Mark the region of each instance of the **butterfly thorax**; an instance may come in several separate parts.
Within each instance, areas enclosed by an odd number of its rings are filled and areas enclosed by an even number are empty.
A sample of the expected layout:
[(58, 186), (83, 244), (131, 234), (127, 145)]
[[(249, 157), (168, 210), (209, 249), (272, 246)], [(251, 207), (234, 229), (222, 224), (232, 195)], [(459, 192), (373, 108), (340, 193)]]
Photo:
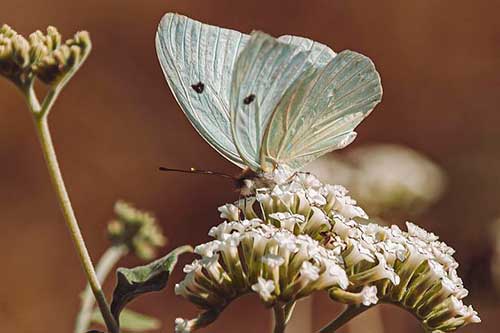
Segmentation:
[(236, 188), (240, 191), (241, 196), (245, 197), (255, 195), (256, 189), (263, 188), (268, 188), (273, 187), (277, 182), (264, 173), (259, 173), (254, 171), (249, 168), (245, 168), (235, 179), (235, 184)]

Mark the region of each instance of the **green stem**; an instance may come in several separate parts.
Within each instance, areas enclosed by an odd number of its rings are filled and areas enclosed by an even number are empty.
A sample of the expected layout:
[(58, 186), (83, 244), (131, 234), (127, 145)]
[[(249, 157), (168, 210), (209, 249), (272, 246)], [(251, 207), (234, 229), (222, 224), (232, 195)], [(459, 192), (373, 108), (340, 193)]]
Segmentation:
[(29, 108), (32, 113), (32, 114), (36, 115), (40, 112), (41, 108), (41, 106), (35, 92), (34, 87), (34, 81), (33, 77), (30, 77), (24, 81), (18, 80), (15, 81), (15, 83), (19, 88), (24, 95)]
[[(119, 246), (112, 246), (107, 249), (100, 259), (96, 267), (96, 274), (98, 279), (101, 284), (105, 281), (107, 276), (120, 259), (124, 257), (129, 252), (127, 247), (124, 244)], [(90, 285), (87, 286), (82, 296), (80, 311), (78, 314), (75, 325), (74, 333), (82, 333), (87, 331), (90, 325), (93, 310), (95, 302)]]
[(354, 305), (350, 305), (335, 319), (327, 325), (320, 330), (320, 333), (333, 333), (339, 328), (345, 324), (358, 315), (370, 308), (370, 307)]
[(274, 313), (274, 319), (275, 323), (274, 328), (274, 333), (282, 333), (285, 331), (286, 325), (286, 317), (285, 312), (282, 306), (278, 304), (277, 304), (273, 307)]
[(47, 119), (48, 114), (60, 90), (56, 87), (53, 91), (49, 92), (39, 112), (35, 112), (34, 107), (36, 105), (31, 105), (31, 109), (34, 116), (36, 130), (38, 135), (42, 150), (48, 169), (51, 181), (56, 193), (68, 228), (72, 239), (90, 286), (107, 326), (109, 333), (118, 333), (119, 329), (117, 323), (112, 315), (108, 304), (97, 277), (89, 254), (82, 235), (71, 204), (58, 163), (55, 151), (49, 129)]
[(296, 303), (294, 300), (293, 302), (287, 303), (284, 308), (285, 320), (285, 324), (289, 324), (288, 323), (291, 318), (296, 305)]

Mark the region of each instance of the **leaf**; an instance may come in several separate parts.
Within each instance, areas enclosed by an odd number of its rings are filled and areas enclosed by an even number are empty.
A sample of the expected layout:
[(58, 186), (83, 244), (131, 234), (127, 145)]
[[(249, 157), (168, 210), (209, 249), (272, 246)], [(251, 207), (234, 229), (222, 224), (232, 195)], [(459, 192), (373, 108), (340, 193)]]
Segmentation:
[[(136, 332), (144, 332), (159, 329), (161, 325), (160, 321), (157, 319), (128, 309), (124, 309), (121, 313), (120, 317), (121, 319), (121, 329), (125, 331)], [(100, 311), (96, 308), (93, 312), (91, 318), (93, 322), (105, 326), (105, 324)]]
[(166, 285), (170, 274), (173, 270), (177, 262), (178, 258), (181, 254), (194, 251), (191, 246), (182, 246), (175, 249), (165, 256), (146, 265), (132, 268), (117, 268), (117, 282), (113, 294), (113, 299), (111, 305), (111, 311), (117, 322), (120, 323), (120, 314), (124, 307), (131, 301), (142, 294), (162, 290)]

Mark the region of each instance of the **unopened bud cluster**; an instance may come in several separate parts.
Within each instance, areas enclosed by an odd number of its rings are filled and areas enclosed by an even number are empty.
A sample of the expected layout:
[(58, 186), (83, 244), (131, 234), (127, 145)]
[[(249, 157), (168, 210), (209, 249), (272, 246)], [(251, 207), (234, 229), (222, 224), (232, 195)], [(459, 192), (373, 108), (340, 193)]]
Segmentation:
[(156, 221), (155, 217), (149, 213), (137, 209), (130, 204), (119, 200), (115, 205), (114, 210), (117, 217), (108, 224), (108, 235), (114, 245), (125, 245), (140, 258), (146, 260), (150, 260), (155, 257), (156, 249), (165, 245), (166, 239), (163, 235), (161, 230)]
[(46, 84), (51, 85), (57, 84), (61, 80), (69, 73), (73, 70), (79, 67), (91, 50), (91, 41), (88, 33), (84, 31), (76, 33), (73, 38), (62, 43), (62, 39), (60, 34), (55, 27), (49, 26), (46, 33), (39, 31), (30, 34), (27, 39), (15, 31), (7, 25), (3, 25), (0, 29), (0, 75), (7, 77), (18, 85), (30, 80), (35, 76)]
[[(397, 226), (383, 227), (376, 224), (361, 224), (353, 218), (368, 218), (364, 212), (341, 186), (324, 185), (314, 176), (307, 174), (297, 174), (288, 182), (270, 189), (259, 189), (256, 195), (240, 201), (236, 205), (228, 204), (219, 208), (224, 222), (210, 230), (209, 234), (214, 240), (196, 247), (194, 251), (202, 257), (185, 267), (186, 278), (176, 286), (176, 292), (211, 313), (219, 312), (235, 298), (249, 292), (256, 292), (267, 306), (271, 306), (277, 303), (288, 303), (321, 290), (327, 291), (332, 299), (345, 304), (370, 306), (382, 302), (396, 304), (412, 312), (429, 332), (451, 331), (466, 324), (481, 321), (472, 307), (463, 305), (462, 300), (468, 293), (457, 274), (458, 264), (452, 256), (454, 251), (434, 235), (411, 223), (407, 223), (407, 231), (400, 230)], [(189, 332), (201, 327), (200, 318), (192, 320), (177, 319), (176, 332)]]

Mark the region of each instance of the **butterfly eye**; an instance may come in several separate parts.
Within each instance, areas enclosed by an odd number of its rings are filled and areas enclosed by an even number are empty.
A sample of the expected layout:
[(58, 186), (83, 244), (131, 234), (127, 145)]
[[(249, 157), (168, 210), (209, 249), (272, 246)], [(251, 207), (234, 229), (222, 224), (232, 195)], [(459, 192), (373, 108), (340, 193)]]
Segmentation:
[(246, 97), (245, 97), (243, 101), (245, 105), (249, 105), (250, 104), (254, 101), (256, 96), (253, 94), (250, 95)]
[(191, 85), (192, 88), (196, 93), (201, 94), (204, 90), (204, 84), (202, 82), (198, 82), (198, 83)]

